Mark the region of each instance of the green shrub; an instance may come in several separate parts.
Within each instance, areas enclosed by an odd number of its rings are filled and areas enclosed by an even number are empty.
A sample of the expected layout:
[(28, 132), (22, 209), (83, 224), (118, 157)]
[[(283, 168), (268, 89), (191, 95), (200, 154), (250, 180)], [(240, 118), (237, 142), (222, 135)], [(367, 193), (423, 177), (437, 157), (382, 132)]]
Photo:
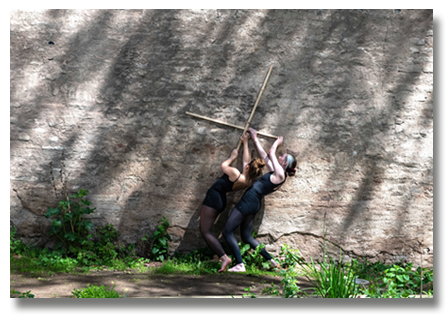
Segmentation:
[(291, 267), (286, 270), (281, 270), (279, 274), (283, 276), (282, 282), (281, 280), (283, 298), (287, 298), (300, 297), (304, 294), (298, 285), (297, 278), (298, 274), (296, 270)]
[(115, 286), (114, 284), (110, 290), (108, 286), (104, 287), (104, 285), (98, 286), (97, 285), (91, 286), (88, 283), (87, 288), (75, 289), (74, 289), (72, 293), (74, 298), (119, 298), (126, 297), (119, 293), (114, 290)]
[(265, 247), (261, 242), (255, 249), (251, 254), (250, 251), (251, 248), (249, 244), (245, 244), (238, 242), (242, 258), (244, 263), (245, 263), (246, 269), (256, 268), (264, 270), (269, 270), (271, 266), (270, 261), (265, 259), (261, 254), (261, 250)]
[(296, 267), (296, 266), (304, 261), (303, 257), (301, 257), (299, 253), (300, 253), (298, 249), (293, 249), (286, 244), (283, 244), (281, 248), (280, 256), (281, 256), (280, 264), (282, 268)]
[(352, 263), (354, 267), (357, 277), (371, 281), (367, 288), (361, 288), (360, 293), (370, 298), (401, 298), (412, 297), (421, 293), (428, 293), (432, 296), (433, 280), (433, 272), (432, 268), (428, 269), (419, 267), (413, 271), (413, 263), (384, 264), (379, 261), (372, 263), (367, 261), (359, 262), (353, 259)]
[(169, 225), (167, 218), (163, 217), (163, 219), (159, 220), (158, 223), (161, 223), (152, 235), (148, 237), (147, 233), (142, 241), (146, 242), (150, 249), (151, 253), (151, 259), (158, 261), (162, 261), (168, 258), (169, 241), (173, 241), (171, 237), (166, 231), (168, 229)]
[(59, 240), (55, 247), (56, 250), (60, 250), (63, 254), (68, 253), (76, 257), (80, 251), (92, 250), (93, 238), (91, 231), (94, 224), (83, 216), (94, 213), (95, 208), (91, 209), (88, 205), (92, 204), (85, 198), (89, 193), (87, 190), (81, 189), (75, 194), (59, 202), (56, 208), (49, 208), (45, 216), (48, 218), (52, 218), (49, 232), (50, 236), (56, 236)]
[(131, 257), (135, 258), (135, 247), (132, 243), (130, 247), (121, 246), (118, 240), (119, 232), (110, 224), (106, 224), (102, 226), (94, 226), (92, 222), (83, 216), (94, 213), (95, 208), (90, 208), (91, 203), (85, 198), (90, 192), (81, 188), (78, 193), (70, 196), (72, 200), (69, 199), (61, 201), (56, 208), (48, 208), (46, 215), (47, 218), (52, 218), (50, 230), (49, 234), (58, 238), (58, 242), (54, 249), (63, 256), (74, 258), (79, 266), (87, 266), (97, 264), (111, 266), (118, 257), (124, 258)]
[(373, 263), (365, 259), (360, 261), (356, 259), (352, 259), (351, 264), (352, 269), (356, 274), (358, 278), (367, 280), (372, 281), (381, 277), (384, 275), (384, 271), (393, 266), (391, 265), (387, 265), (379, 261)]
[(26, 246), (22, 243), (20, 239), (18, 239), (15, 237), (17, 232), (15, 227), (10, 226), (10, 253), (11, 257), (13, 254), (21, 254), (26, 248)]
[(65, 174), (64, 155), (61, 156), (62, 168), (60, 172), (62, 191), (58, 192), (56, 186), (55, 179), (52, 173), (52, 163), (50, 163), (50, 174), (56, 197), (62, 199), (55, 208), (49, 207), (45, 216), (51, 220), (49, 235), (57, 240), (52, 250), (28, 246), (16, 238), (16, 229), (11, 226), (10, 233), (10, 250), (11, 260), (10, 267), (11, 271), (36, 273), (69, 272), (80, 266), (84, 271), (95, 265), (104, 265), (122, 269), (135, 266), (141, 268), (146, 259), (137, 258), (134, 243), (126, 247), (118, 241), (119, 233), (112, 225), (108, 224), (96, 227), (86, 216), (94, 213), (95, 208), (90, 208), (91, 203), (86, 198), (90, 191), (81, 189), (69, 197)]

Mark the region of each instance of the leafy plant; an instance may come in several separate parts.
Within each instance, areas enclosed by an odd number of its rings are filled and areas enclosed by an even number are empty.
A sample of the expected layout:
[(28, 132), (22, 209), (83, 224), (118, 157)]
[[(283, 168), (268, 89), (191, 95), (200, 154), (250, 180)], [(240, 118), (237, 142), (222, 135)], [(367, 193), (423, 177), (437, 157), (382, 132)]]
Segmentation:
[(97, 285), (91, 286), (88, 283), (87, 288), (78, 289), (74, 289), (72, 292), (74, 298), (119, 298), (126, 297), (126, 295), (123, 296), (123, 295), (119, 293), (114, 290), (115, 286), (114, 284), (110, 290), (108, 286), (104, 287), (104, 285), (98, 286)]
[(419, 265), (416, 272), (421, 275), (421, 285), (423, 290), (423, 287), (428, 287), (428, 291), (432, 291), (433, 289), (433, 268), (427, 269), (425, 268), (421, 268)]
[[(10, 298), (33, 298), (36, 296), (33, 294), (31, 294), (31, 290), (30, 290), (26, 292), (22, 292), (24, 293), (14, 290), (16, 289), (11, 289), (10, 292)], [(20, 296), (17, 296), (18, 295)]]
[(11, 257), (13, 254), (19, 254), (24, 251), (25, 247), (26, 248), (24, 244), (22, 243), (20, 239), (18, 239), (15, 237), (17, 232), (15, 227), (11, 226), (10, 227), (10, 253)]
[(282, 268), (279, 273), (282, 278), (280, 285), (276, 286), (272, 282), (270, 286), (263, 289), (262, 293), (264, 294), (282, 296), (285, 298), (301, 297), (303, 293), (299, 286), (297, 281), (298, 273), (295, 267), (304, 262), (304, 259), (300, 255), (298, 249), (294, 250), (285, 243), (282, 247), (280, 255), (281, 257), (280, 264)]
[(283, 278), (281, 282), (282, 292), (282, 294), (284, 298), (289, 298), (300, 297), (304, 294), (303, 293), (299, 286), (297, 281), (298, 273), (293, 267), (289, 267), (288, 269), (284, 270), (285, 269), (280, 270), (280, 274)]
[(270, 269), (270, 261), (264, 259), (264, 258), (261, 254), (261, 250), (265, 247), (264, 244), (260, 243), (255, 249), (252, 254), (249, 252), (251, 248), (249, 244), (244, 244), (244, 245), (240, 242), (238, 242), (241, 254), (243, 261), (246, 265), (246, 268), (249, 268), (254, 267), (266, 270)]
[(270, 285), (266, 287), (262, 290), (262, 294), (272, 295), (279, 296), (280, 296), (280, 293), (281, 289), (277, 286), (273, 284), (275, 283), (271, 283)]
[(277, 286), (272, 283), (268, 286), (263, 289), (262, 292), (263, 294), (279, 296), (286, 298), (302, 297), (304, 294), (297, 282), (297, 278), (298, 274), (296, 270), (292, 267), (285, 269), (281, 269), (279, 274), (283, 277), (279, 285)]
[(56, 237), (58, 241), (53, 250), (60, 252), (64, 256), (75, 258), (80, 266), (86, 266), (94, 264), (104, 264), (111, 265), (117, 257), (126, 258), (130, 256), (135, 257), (134, 244), (129, 247), (120, 246), (118, 239), (119, 233), (112, 225), (108, 224), (98, 227), (93, 224), (86, 216), (94, 213), (95, 209), (90, 207), (91, 203), (87, 199), (89, 191), (81, 189), (76, 193), (69, 196), (67, 184), (67, 177), (65, 171), (65, 160), (64, 153), (62, 151), (60, 175), (61, 192), (56, 186), (56, 180), (53, 174), (53, 165), (50, 161), (50, 171), (51, 179), (55, 194), (58, 199), (62, 199), (58, 204), (56, 208), (48, 208), (46, 217), (51, 219), (50, 236)]
[[(415, 273), (411, 271), (412, 263), (404, 267), (398, 265), (394, 265), (390, 268), (385, 271), (385, 276), (383, 279), (384, 285), (385, 287), (387, 283), (390, 286), (396, 287), (400, 289), (406, 290), (410, 290), (418, 288), (417, 282), (413, 282)], [(420, 282), (420, 278), (418, 278), (418, 284)]]
[(354, 271), (359, 278), (369, 280), (371, 283), (368, 288), (364, 288), (360, 291), (368, 297), (407, 297), (432, 290), (433, 282), (433, 270), (419, 267), (413, 271), (413, 263), (384, 264), (378, 260), (374, 263), (364, 260), (360, 262), (353, 258), (351, 263)]
[(90, 208), (91, 203), (85, 198), (89, 193), (87, 190), (80, 189), (77, 194), (72, 194), (71, 199), (60, 201), (57, 208), (48, 208), (46, 215), (47, 218), (53, 218), (49, 234), (56, 237), (60, 240), (55, 246), (55, 250), (65, 255), (75, 258), (80, 266), (85, 266), (93, 264), (111, 264), (118, 256), (125, 257), (133, 253), (134, 249), (134, 244), (127, 248), (120, 245), (118, 241), (119, 233), (111, 224), (106, 224), (102, 226), (94, 226), (92, 222), (83, 216), (93, 213), (95, 209)]
[(117, 243), (119, 234), (117, 230), (110, 224), (106, 224), (105, 226), (99, 228), (96, 233), (96, 236), (98, 240), (94, 246), (96, 251), (97, 256), (102, 260), (110, 260), (114, 259), (118, 256), (118, 252), (116, 251), (117, 247)]
[(85, 250), (91, 250), (93, 237), (91, 231), (93, 223), (84, 217), (94, 212), (95, 208), (91, 209), (88, 205), (92, 204), (85, 198), (89, 193), (87, 190), (81, 189), (75, 194), (59, 202), (56, 208), (49, 208), (45, 216), (48, 218), (52, 218), (50, 230), (50, 236), (55, 236), (59, 239), (59, 243), (55, 247), (55, 249), (60, 249), (62, 253), (69, 252), (72, 256), (77, 256), (80, 251)]
[(158, 261), (163, 261), (168, 257), (169, 241), (173, 241), (171, 237), (166, 231), (169, 226), (169, 222), (168, 222), (167, 218), (163, 217), (163, 219), (159, 220), (158, 223), (161, 223), (152, 235), (148, 237), (146, 234), (142, 241), (147, 242), (151, 244), (151, 251), (152, 259)]
[(409, 293), (405, 292), (401, 289), (397, 288), (396, 284), (392, 283), (384, 289), (375, 281), (374, 283), (370, 284), (368, 288), (363, 288), (359, 290), (360, 294), (364, 295), (368, 298), (407, 298), (411, 297)]
[(286, 244), (283, 244), (281, 248), (280, 256), (281, 256), (280, 264), (282, 268), (296, 267), (299, 264), (304, 262), (304, 258), (300, 256), (300, 253), (298, 249), (293, 249)]
[(252, 298), (256, 298), (256, 295), (253, 293), (251, 293), (252, 287), (248, 286), (250, 287), (247, 287), (243, 290), (248, 293), (242, 295), (243, 298), (247, 297)]
[[(429, 293), (426, 295), (432, 295), (432, 290), (433, 270), (419, 267), (415, 270), (413, 270), (413, 263), (408, 263), (406, 264), (400, 263), (399, 264), (387, 265), (381, 266), (386, 268), (381, 274), (383, 276), (372, 280), (372, 284), (367, 288), (361, 289), (361, 293), (370, 298), (403, 298), (414, 297), (418, 294)], [(425, 290), (428, 289), (428, 291), (422, 291), (425, 285)]]
[(433, 289), (431, 289), (427, 291), (423, 291), (422, 294), (427, 295), (429, 297), (433, 297)]
[(352, 259), (350, 263), (353, 270), (356, 274), (358, 278), (364, 279), (369, 281), (373, 281), (378, 278), (382, 277), (384, 275), (384, 271), (393, 266), (391, 265), (387, 265), (379, 261), (373, 263), (365, 259), (359, 262), (357, 259)]
[[(381, 287), (387, 287), (387, 291), (395, 290), (400, 293), (401, 297), (407, 297), (411, 295), (419, 293), (421, 290), (421, 283), (423, 282), (421, 276), (422, 270), (420, 267), (415, 271), (412, 270), (413, 263), (409, 263), (404, 265), (394, 265), (390, 268), (386, 270)], [(430, 274), (429, 271), (424, 281), (427, 283), (432, 279), (432, 270)]]

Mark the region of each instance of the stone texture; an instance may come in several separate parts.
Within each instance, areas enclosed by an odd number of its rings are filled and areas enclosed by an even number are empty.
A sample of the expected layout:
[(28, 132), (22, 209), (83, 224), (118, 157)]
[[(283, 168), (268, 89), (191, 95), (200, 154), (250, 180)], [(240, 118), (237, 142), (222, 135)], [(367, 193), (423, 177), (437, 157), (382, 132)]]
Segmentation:
[[(56, 177), (62, 167), (61, 156), (64, 152), (69, 190), (88, 189), (96, 212), (92, 218), (99, 223), (111, 223), (119, 230), (125, 243), (135, 243), (146, 233), (152, 233), (163, 215), (169, 219), (174, 240), (172, 251), (186, 252), (205, 246), (198, 230), (199, 209), (206, 191), (220, 175), (220, 164), (238, 143), (240, 131), (186, 116), (186, 111), (241, 125), (245, 124), (269, 66), (275, 65), (251, 126), (267, 133), (285, 136), (279, 152), (288, 151), (298, 157), (298, 173), (277, 192), (268, 196), (256, 220), (258, 235), (273, 253), (278, 253), (283, 242), (300, 249), (305, 257), (322, 255), (322, 218), (327, 211), (326, 229), (335, 253), (341, 248), (346, 257), (364, 256), (372, 260), (406, 259), (418, 263), (423, 250), (425, 265), (433, 265), (433, 31), (432, 10), (220, 10), (17, 10), (10, 13), (10, 175), (10, 219), (22, 238), (36, 244), (48, 244), (44, 233), (50, 222), (42, 215), (56, 202), (50, 174), (50, 160)], [(241, 196), (241, 192), (229, 195), (228, 206), (215, 227), (217, 235), (232, 207)], [(273, 140), (261, 139), (267, 149)]]

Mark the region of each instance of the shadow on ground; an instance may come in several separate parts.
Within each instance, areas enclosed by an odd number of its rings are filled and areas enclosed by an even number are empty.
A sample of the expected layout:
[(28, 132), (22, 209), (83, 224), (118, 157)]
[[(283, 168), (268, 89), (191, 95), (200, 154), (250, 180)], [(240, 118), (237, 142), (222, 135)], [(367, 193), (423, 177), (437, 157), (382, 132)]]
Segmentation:
[[(262, 289), (273, 283), (278, 286), (282, 277), (266, 276), (255, 277), (242, 274), (234, 274), (230, 273), (195, 276), (191, 275), (151, 275), (149, 271), (145, 273), (131, 273), (108, 271), (102, 271), (84, 275), (61, 274), (43, 278), (32, 277), (21, 274), (10, 274), (10, 286), (17, 291), (23, 292), (30, 291), (37, 298), (70, 298), (74, 289), (86, 288), (88, 284), (93, 285), (114, 287), (117, 292), (128, 292), (127, 298), (162, 297), (223, 296), (240, 296), (247, 293), (244, 289), (251, 286), (251, 293), (261, 295)], [(309, 286), (304, 279), (299, 279), (299, 283), (305, 287)]]

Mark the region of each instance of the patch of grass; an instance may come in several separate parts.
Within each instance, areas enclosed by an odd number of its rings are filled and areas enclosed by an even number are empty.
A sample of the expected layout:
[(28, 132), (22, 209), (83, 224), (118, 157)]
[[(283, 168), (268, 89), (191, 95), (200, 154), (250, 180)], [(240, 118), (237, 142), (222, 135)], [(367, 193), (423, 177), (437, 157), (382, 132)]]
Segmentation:
[[(35, 277), (48, 277), (57, 273), (62, 273), (81, 274), (88, 273), (92, 270), (103, 269), (103, 265), (88, 265), (79, 267), (77, 260), (69, 257), (63, 257), (56, 252), (47, 252), (44, 249), (38, 257), (30, 256), (23, 254), (22, 255), (10, 256), (10, 273), (23, 273)], [(145, 264), (150, 260), (142, 258), (125, 258), (123, 259), (115, 259), (110, 261), (108, 268), (123, 271), (130, 269), (136, 270), (139, 272), (147, 272), (148, 270)]]
[(114, 291), (115, 285), (114, 285), (109, 290), (109, 287), (104, 285), (98, 286), (96, 285), (92, 286), (88, 283), (87, 288), (75, 289), (74, 289), (72, 293), (74, 298), (122, 298), (126, 297), (126, 294), (124, 295), (115, 291), (115, 289)]
[[(152, 274), (163, 275), (176, 274), (195, 275), (216, 274), (220, 268), (222, 264), (216, 262), (204, 261), (186, 261), (175, 259), (168, 259), (160, 266), (156, 268), (152, 271)], [(242, 274), (247, 275), (255, 276), (272, 275), (276, 276), (279, 274), (277, 272), (260, 269), (254, 265), (248, 265), (245, 272)]]
[(168, 259), (160, 266), (154, 269), (152, 273), (161, 275), (176, 274), (183, 274), (194, 275), (209, 274), (216, 273), (220, 266), (216, 263), (208, 262), (191, 262), (181, 261), (174, 259)]
[(140, 272), (146, 272), (147, 270), (147, 266), (146, 268), (145, 263), (149, 262), (149, 259), (141, 258), (133, 258), (127, 257), (129, 258), (118, 258), (111, 260), (108, 266), (109, 268), (114, 269), (121, 271), (124, 271), (128, 269), (132, 269), (137, 270)]
[(21, 258), (10, 257), (10, 273), (23, 273), (33, 277), (45, 277), (50, 276), (56, 273), (60, 272), (60, 269), (56, 267), (46, 267), (42, 265), (35, 259), (26, 256), (22, 256)]

